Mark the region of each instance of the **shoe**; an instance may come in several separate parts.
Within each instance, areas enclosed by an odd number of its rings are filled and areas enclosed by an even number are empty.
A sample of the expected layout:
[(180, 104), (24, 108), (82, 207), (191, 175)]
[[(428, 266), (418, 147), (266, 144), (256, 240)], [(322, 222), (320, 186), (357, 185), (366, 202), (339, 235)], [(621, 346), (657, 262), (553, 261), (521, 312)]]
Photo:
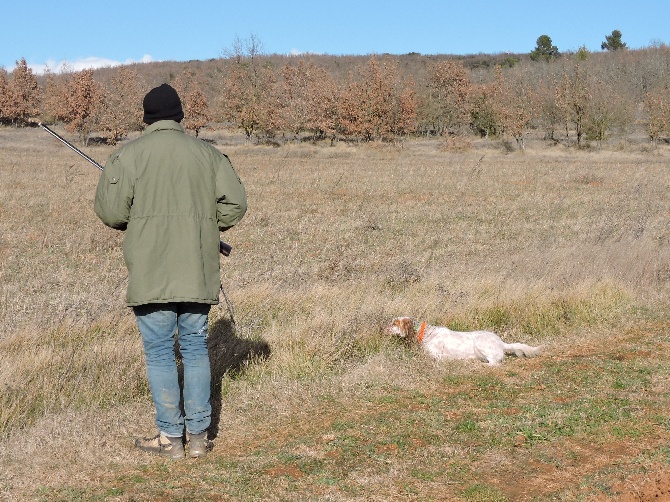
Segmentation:
[(187, 432), (187, 441), (189, 448), (189, 456), (192, 458), (204, 457), (207, 453), (211, 446), (211, 445), (207, 438), (207, 430), (199, 434), (191, 434)]
[(182, 437), (170, 437), (159, 433), (158, 435), (152, 438), (137, 438), (134, 445), (141, 450), (175, 460), (179, 460), (185, 458), (185, 452)]

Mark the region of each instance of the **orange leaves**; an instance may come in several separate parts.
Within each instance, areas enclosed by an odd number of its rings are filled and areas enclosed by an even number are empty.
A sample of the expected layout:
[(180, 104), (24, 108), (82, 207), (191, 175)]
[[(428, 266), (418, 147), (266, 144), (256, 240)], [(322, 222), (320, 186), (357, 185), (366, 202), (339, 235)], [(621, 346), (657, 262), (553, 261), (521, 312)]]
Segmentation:
[(221, 106), (224, 118), (243, 130), (248, 141), (256, 131), (271, 132), (273, 126), (276, 122), (275, 92), (276, 76), (270, 67), (262, 65), (256, 56), (244, 57), (239, 55), (233, 64), (223, 82)]
[(0, 121), (5, 120), (9, 118), (8, 109), (8, 99), (9, 95), (7, 77), (7, 73), (4, 69), (0, 69)]
[(103, 87), (93, 79), (93, 69), (87, 69), (73, 74), (69, 77), (69, 84), (64, 88), (65, 93), (62, 110), (63, 119), (66, 123), (66, 129), (71, 132), (78, 132), (82, 140), (85, 141), (92, 130), (96, 119), (96, 114), (103, 102)]
[(428, 107), (436, 132), (441, 134), (448, 130), (455, 131), (468, 124), (475, 94), (475, 89), (470, 80), (468, 71), (460, 61), (446, 60), (433, 64), (429, 69), (429, 79), (428, 86), (429, 90), (428, 101)]
[(296, 137), (303, 133), (310, 133), (315, 140), (341, 135), (354, 139), (372, 140), (391, 139), (413, 132), (416, 122), (416, 97), (413, 81), (400, 79), (395, 62), (386, 61), (380, 62), (374, 57), (351, 74), (347, 82), (339, 85), (325, 70), (308, 61), (299, 60), (295, 63), (289, 62), (276, 73), (269, 65), (261, 64), (258, 58), (238, 57), (233, 63), (223, 82), (222, 107), (223, 117), (243, 129), (248, 139), (254, 134), (262, 133), (270, 137), (283, 130), (291, 131)]
[(281, 81), (278, 87), (279, 106), (281, 107), (281, 120), (284, 127), (297, 135), (303, 132), (310, 132), (316, 138), (322, 138), (334, 134), (337, 129), (337, 119), (338, 89), (334, 81), (323, 68), (318, 67), (312, 62), (300, 60), (294, 65), (287, 63), (281, 70)]
[(202, 90), (197, 87), (192, 87), (182, 95), (185, 117), (183, 121), (184, 128), (194, 131), (197, 138), (200, 129), (204, 127), (209, 120), (209, 110), (207, 98)]
[(66, 128), (71, 132), (79, 132), (82, 141), (87, 138), (98, 119), (97, 115), (103, 102), (103, 86), (93, 79), (93, 70), (89, 69), (74, 73), (68, 73), (58, 79), (51, 73), (47, 73), (45, 89), (43, 96), (37, 85), (36, 79), (23, 60), (18, 63), (1, 101), (10, 104), (6, 115), (6, 110), (2, 110), (3, 116), (16, 120), (27, 121), (28, 117), (40, 114), (39, 106), (41, 97), (43, 97), (42, 111), (49, 120), (61, 120), (66, 123)]
[(193, 130), (197, 138), (201, 129), (206, 126), (210, 119), (208, 100), (193, 72), (186, 71), (175, 80), (174, 86), (178, 93), (181, 99), (184, 113), (184, 117), (182, 124), (186, 129)]
[(517, 74), (509, 74), (504, 78), (502, 69), (498, 66), (496, 84), (494, 94), (497, 114), (501, 132), (511, 135), (517, 142), (518, 146), (523, 149), (524, 145), (523, 136), (532, 119), (536, 117), (539, 107), (537, 94), (527, 81), (522, 78)]
[(26, 60), (22, 58), (21, 60), (16, 62), (16, 67), (12, 73), (11, 78), (7, 79), (4, 74), (0, 76), (0, 118), (4, 118), (16, 123), (27, 123), (30, 117), (33, 117), (39, 114), (40, 94), (36, 78), (32, 71), (27, 66)]
[(390, 61), (379, 62), (374, 55), (363, 68), (359, 68), (358, 75), (351, 75), (348, 84), (340, 94), (339, 109), (339, 127), (344, 135), (366, 140), (392, 139), (407, 133), (412, 129), (416, 121), (416, 99), (413, 81), (401, 79), (398, 74), (397, 63)]
[(313, 55), (300, 58), (261, 54), (255, 42), (246, 47), (239, 47), (233, 57), (207, 62), (145, 67), (132, 66), (96, 71), (97, 83), (93, 80), (93, 70), (46, 75), (42, 80), (43, 96), (36, 87), (35, 78), (22, 61), (11, 75), (0, 68), (0, 121), (16, 123), (36, 114), (41, 97), (42, 121), (61, 121), (85, 138), (92, 129), (116, 143), (130, 132), (141, 128), (141, 98), (145, 88), (136, 71), (153, 83), (172, 80), (180, 95), (185, 114), (183, 125), (197, 134), (211, 120), (242, 130), (248, 139), (256, 138), (280, 143), (288, 138), (321, 140), (392, 141), (418, 132), (458, 139), (474, 132), (484, 137), (513, 136), (521, 148), (529, 127), (546, 127), (545, 137), (554, 139), (554, 131), (564, 127), (566, 139), (575, 132), (578, 141), (604, 138), (609, 129), (630, 124), (643, 103), (649, 136), (653, 139), (670, 132), (670, 102), (660, 94), (643, 95), (665, 84), (666, 55), (662, 54), (654, 62), (652, 77), (641, 75), (625, 86), (617, 68), (607, 69), (598, 61), (564, 58), (560, 65), (536, 65), (524, 60), (503, 69), (471, 65), (465, 57), (384, 56), (335, 58)]
[(112, 78), (108, 86), (104, 91), (103, 101), (104, 105), (99, 110), (99, 127), (101, 132), (106, 134), (110, 143), (114, 144), (127, 136), (130, 131), (140, 130), (143, 125), (143, 117), (142, 108), (138, 105), (142, 100), (143, 94), (139, 79), (136, 71), (130, 67), (124, 67)]
[(667, 95), (667, 89), (659, 88), (645, 94), (644, 99), (644, 108), (648, 116), (647, 132), (651, 140), (656, 143), (661, 135), (670, 133), (670, 100)]

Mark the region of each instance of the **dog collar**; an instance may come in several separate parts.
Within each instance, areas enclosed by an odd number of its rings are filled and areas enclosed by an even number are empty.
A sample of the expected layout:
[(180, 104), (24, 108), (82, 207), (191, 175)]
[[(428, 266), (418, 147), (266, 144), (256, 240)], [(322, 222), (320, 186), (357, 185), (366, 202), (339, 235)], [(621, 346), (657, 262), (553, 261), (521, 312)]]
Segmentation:
[(426, 324), (425, 320), (420, 326), (419, 331), (417, 336), (417, 340), (420, 344), (422, 342), (425, 332)]

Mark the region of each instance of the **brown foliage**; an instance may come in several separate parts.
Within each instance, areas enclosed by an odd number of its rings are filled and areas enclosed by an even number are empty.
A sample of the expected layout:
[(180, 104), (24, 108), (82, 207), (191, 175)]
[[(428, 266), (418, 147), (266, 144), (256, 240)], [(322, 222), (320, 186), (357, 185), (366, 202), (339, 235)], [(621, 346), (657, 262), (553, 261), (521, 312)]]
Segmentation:
[(416, 102), (412, 81), (404, 81), (399, 77), (397, 63), (389, 61), (379, 62), (374, 55), (365, 66), (359, 68), (357, 76), (351, 76), (348, 84), (340, 96), (340, 131), (345, 135), (367, 140), (393, 139), (397, 134), (405, 134), (409, 126), (414, 124), (416, 117)]
[(562, 78), (555, 84), (556, 100), (556, 105), (562, 114), (566, 131), (566, 138), (572, 125), (576, 133), (577, 145), (581, 145), (584, 139), (596, 140), (602, 142), (615, 126), (626, 127), (634, 120), (635, 101), (633, 96), (625, 92), (619, 80), (612, 70), (597, 73), (592, 71), (584, 62), (578, 61), (564, 68)]
[(227, 75), (223, 80), (221, 94), (221, 109), (223, 118), (243, 130), (249, 141), (254, 133), (262, 132), (271, 137), (280, 125), (276, 91), (277, 76), (269, 65), (262, 63), (260, 48), (253, 39), (244, 54), (241, 47), (237, 48), (233, 58), (233, 62)]
[(670, 100), (667, 89), (662, 88), (658, 88), (646, 93), (644, 100), (644, 107), (648, 117), (647, 124), (647, 132), (651, 141), (656, 144), (661, 135), (670, 133)]
[(334, 134), (337, 128), (337, 101), (338, 91), (337, 86), (333, 80), (323, 68), (317, 66), (312, 62), (307, 62), (301, 59), (295, 65), (288, 63), (281, 69), (281, 80), (278, 90), (282, 124), (296, 136), (303, 132), (311, 132), (315, 138), (319, 139)]
[(112, 77), (109, 86), (103, 89), (102, 105), (98, 110), (98, 123), (100, 131), (105, 134), (110, 144), (114, 144), (127, 136), (129, 132), (140, 130), (143, 126), (142, 99), (143, 95), (142, 86), (136, 71), (130, 67), (125, 67)]
[(504, 75), (502, 68), (498, 66), (496, 70), (495, 103), (496, 115), (502, 133), (511, 135), (516, 141), (518, 147), (524, 150), (524, 133), (532, 120), (537, 115), (538, 105), (538, 96), (528, 82), (517, 74), (510, 74)]
[(66, 129), (70, 132), (78, 132), (81, 140), (86, 143), (96, 121), (99, 109), (103, 102), (103, 87), (93, 79), (93, 69), (86, 69), (71, 75), (67, 82), (63, 113), (63, 119), (66, 123)]
[(422, 104), (422, 114), (427, 126), (436, 133), (441, 134), (448, 130), (452, 133), (456, 132), (468, 123), (470, 115), (474, 90), (468, 71), (461, 61), (447, 60), (434, 63), (429, 68), (428, 92)]
[(323, 70), (317, 69), (320, 74), (317, 79), (313, 93), (311, 95), (312, 112), (311, 121), (307, 124), (309, 129), (314, 131), (317, 138), (329, 136), (333, 140), (338, 129), (339, 113), (339, 89), (334, 79)]
[(42, 115), (47, 122), (52, 122), (63, 121), (65, 118), (65, 98), (67, 94), (66, 87), (66, 80), (63, 78), (59, 79), (49, 70), (46, 75), (46, 81), (42, 106)]
[(174, 85), (181, 98), (184, 111), (184, 119), (182, 123), (185, 128), (194, 131), (197, 138), (201, 129), (206, 126), (210, 119), (208, 102), (205, 94), (202, 90), (194, 72), (190, 71), (184, 71), (176, 80)]
[(401, 85), (396, 99), (395, 108), (393, 132), (396, 137), (403, 137), (413, 133), (416, 129), (417, 125), (417, 114), (418, 102), (416, 93), (414, 80), (410, 79)]
[(10, 78), (6, 81), (3, 74), (0, 84), (0, 118), (10, 121), (15, 124), (27, 124), (32, 117), (38, 116), (41, 96), (35, 75), (27, 66), (26, 60), (24, 58), (16, 62), (16, 66)]
[(287, 128), (297, 135), (309, 129), (309, 124), (312, 120), (313, 112), (311, 98), (314, 87), (312, 80), (315, 76), (314, 68), (304, 61), (300, 60), (295, 67), (288, 62), (281, 71), (282, 80), (280, 86), (280, 91), (282, 112), (281, 116)]
[(0, 122), (6, 119), (6, 112), (8, 105), (8, 89), (7, 72), (2, 68), (0, 68)]
[(203, 91), (198, 88), (191, 88), (184, 96), (184, 106), (185, 118), (183, 122), (184, 127), (195, 132), (196, 137), (199, 135), (199, 131), (208, 124), (209, 119), (208, 104), (207, 99)]
[[(546, 137), (557, 141), (554, 132), (561, 127), (580, 144), (583, 139), (602, 140), (615, 127), (633, 124), (633, 111), (645, 112), (640, 118), (652, 140), (661, 134), (662, 112), (651, 104), (663, 97), (654, 90), (664, 88), (670, 77), (670, 49), (663, 45), (642, 50), (589, 53), (585, 59), (568, 55), (551, 64), (536, 64), (523, 57), (516, 58), (487, 56), (454, 57), (413, 54), (382, 58), (362, 56), (311, 56), (306, 60), (277, 55), (261, 55), (258, 40), (253, 39), (245, 45), (240, 41), (231, 57), (206, 61), (152, 63), (133, 67), (150, 86), (175, 80), (175, 76), (188, 72), (191, 90), (181, 90), (186, 115), (184, 125), (197, 133), (211, 119), (242, 129), (247, 137), (270, 138), (285, 131), (294, 135), (311, 134), (314, 139), (345, 137), (357, 140), (394, 140), (406, 134), (461, 134), (468, 128), (485, 137), (509, 134), (522, 144), (524, 133), (531, 124), (545, 127)], [(44, 94), (29, 92), (17, 101), (14, 86), (26, 75), (27, 89), (33, 89), (30, 72), (21, 64), (14, 73), (0, 72), (0, 121), (28, 120), (35, 110), (33, 97), (42, 98), (42, 120), (63, 121), (84, 137), (92, 126), (98, 127), (114, 141), (123, 137), (128, 127), (109, 126), (124, 119), (110, 116), (110, 109), (142, 112), (139, 102), (121, 106), (106, 104), (92, 113), (85, 109), (80, 115), (70, 106), (78, 84), (72, 71), (38, 78)], [(96, 83), (105, 89), (104, 103), (129, 103), (126, 96), (114, 98), (110, 96), (123, 91), (114, 78), (123, 68), (96, 69)], [(494, 64), (506, 64), (502, 82), (496, 81)], [(27, 106), (17, 111), (16, 102)], [(89, 99), (89, 107), (97, 100)]]

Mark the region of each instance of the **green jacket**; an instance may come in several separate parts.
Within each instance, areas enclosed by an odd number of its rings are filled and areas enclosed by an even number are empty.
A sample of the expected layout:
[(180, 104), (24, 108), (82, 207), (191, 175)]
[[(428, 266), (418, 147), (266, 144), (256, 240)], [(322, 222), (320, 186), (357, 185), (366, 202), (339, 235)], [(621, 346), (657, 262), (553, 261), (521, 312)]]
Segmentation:
[(175, 121), (163, 120), (151, 124), (141, 137), (131, 142), (110, 156), (98, 183), (94, 208), (97, 215), (106, 226), (125, 231), (123, 251), (128, 273), (127, 305), (133, 306), (151, 303), (184, 302), (218, 304), (220, 286), (219, 261), (219, 233), (237, 224), (246, 213), (247, 203), (245, 189), (228, 158), (209, 144), (185, 134), (183, 127)]

